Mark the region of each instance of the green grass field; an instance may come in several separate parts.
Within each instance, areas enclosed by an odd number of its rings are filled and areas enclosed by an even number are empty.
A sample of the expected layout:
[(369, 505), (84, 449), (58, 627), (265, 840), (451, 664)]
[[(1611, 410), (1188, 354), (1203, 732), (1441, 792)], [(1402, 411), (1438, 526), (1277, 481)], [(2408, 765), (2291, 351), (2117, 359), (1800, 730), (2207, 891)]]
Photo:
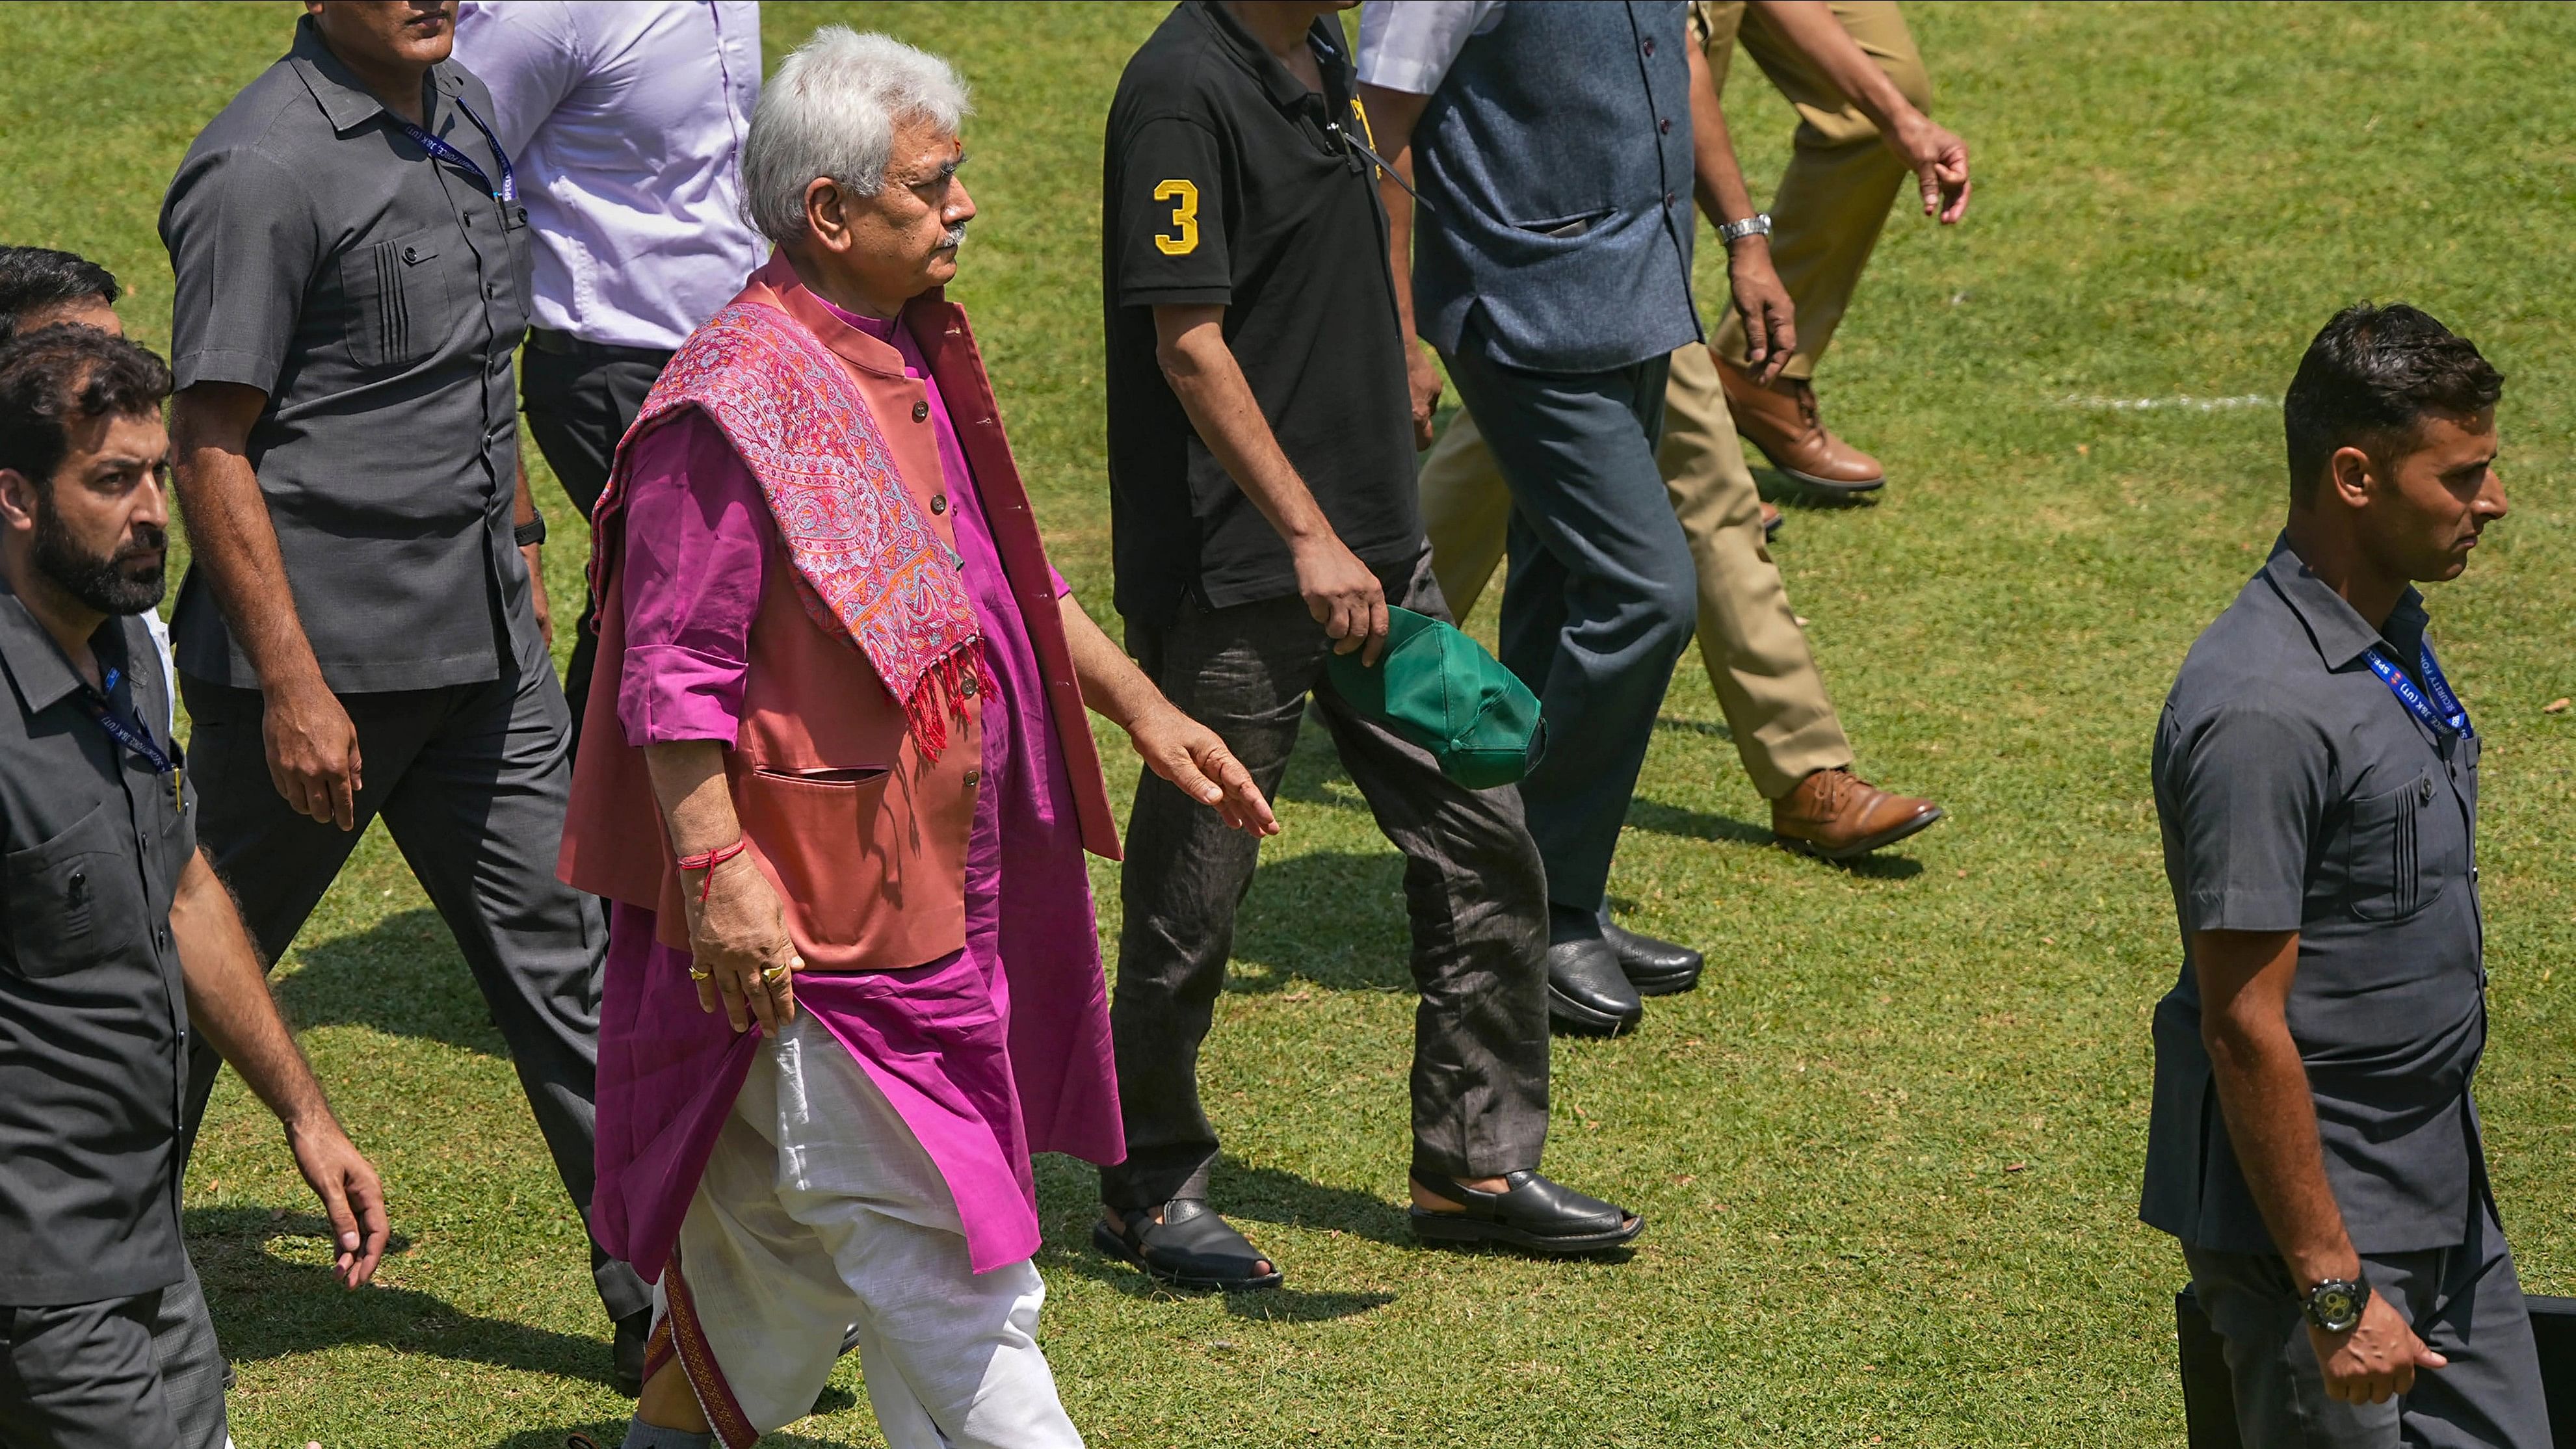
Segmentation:
[[(2099, 400), (2277, 397), (2310, 333), (2359, 297), (2412, 299), (2476, 338), (2507, 373), (2504, 470), (2517, 510), (2433, 607), (2444, 657), (2488, 740), (2485, 853), (2494, 1029), (2482, 1099), (2504, 1212), (2532, 1290), (2576, 1292), (2576, 1177), (2566, 1101), (2576, 1002), (2552, 977), (2576, 947), (2576, 716), (2542, 709), (2575, 689), (2576, 513), (2568, 498), (2576, 269), (2564, 240), (2576, 143), (2575, 12), (2535, 6), (1917, 6), (1913, 7), (1944, 117), (1975, 149), (1976, 207), (1954, 233), (1897, 217), (1820, 380), (1836, 426), (1888, 462), (1894, 482), (1875, 508), (1795, 509), (1776, 551), (1868, 775), (1946, 804), (1949, 822), (1856, 870), (1778, 852), (1696, 662), (1676, 678), (1612, 887), (1629, 922), (1708, 949), (1708, 979), (1624, 1040), (1559, 1044), (1550, 1171), (1649, 1215), (1635, 1258), (1615, 1265), (1433, 1255), (1410, 1244), (1401, 1213), (1409, 1023), (1398, 863), (1327, 752), (1310, 743), (1291, 771), (1209, 1054), (1208, 1096), (1230, 1143), (1217, 1197), (1288, 1268), (1289, 1291), (1232, 1300), (1161, 1295), (1089, 1253), (1090, 1169), (1043, 1161), (1047, 1345), (1073, 1416), (1096, 1445), (2179, 1445), (2169, 1306), (2180, 1258), (2133, 1218), (2149, 1081), (2148, 1013), (2177, 960), (2146, 775), (2154, 712), (2185, 647), (2260, 561), (2282, 509), (2274, 408), (2112, 410)], [(371, 837), (279, 971), (279, 991), (352, 1132), (385, 1173), (399, 1245), (374, 1290), (343, 1295), (274, 1123), (228, 1078), (188, 1185), (188, 1226), (240, 1384), (231, 1405), (242, 1446), (549, 1446), (623, 1426), (580, 1238), (462, 962), (388, 840)], [(953, 57), (978, 93), (971, 178), (983, 211), (956, 293), (973, 309), (1058, 562), (1100, 613), (1108, 590), (1095, 228), (1099, 125), (1120, 68), (1160, 5), (769, 5), (772, 58), (825, 21), (880, 28)], [(270, 5), (17, 5), (0, 9), (0, 240), (67, 246), (105, 260), (134, 288), (128, 325), (166, 342), (169, 276), (152, 227), (162, 188), (195, 130), (284, 47), (293, 10)], [(1784, 162), (1791, 113), (1742, 65), (1728, 105), (1758, 198)], [(847, 1364), (822, 1412), (774, 1443), (881, 1443)], [(575, 596), (582, 530), (548, 479), (557, 599)], [(1105, 941), (1116, 934), (1114, 870), (1098, 870)]]

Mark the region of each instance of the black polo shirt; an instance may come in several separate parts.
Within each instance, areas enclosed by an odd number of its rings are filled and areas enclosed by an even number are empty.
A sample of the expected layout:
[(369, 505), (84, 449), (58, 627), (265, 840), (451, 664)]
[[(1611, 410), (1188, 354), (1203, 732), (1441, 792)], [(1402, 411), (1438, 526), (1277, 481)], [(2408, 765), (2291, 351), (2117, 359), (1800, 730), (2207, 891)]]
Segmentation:
[[(531, 257), (524, 207), (500, 204), (472, 171), (426, 152), (366, 86), (330, 53), (309, 16), (298, 21), (292, 50), (237, 95), (194, 141), (169, 188), (159, 225), (175, 274), (172, 366), (181, 389), (205, 381), (245, 384), (268, 394), (248, 442), (298, 613), (326, 681), (339, 692), (421, 689), (493, 680), (535, 626), (511, 520), (518, 462), (512, 355), (526, 329)], [(254, 688), (258, 682), (199, 570), (192, 568), (179, 591), (172, 626), (179, 671), (215, 683)], [(501, 183), (500, 157), (468, 114), (496, 125), (489, 90), (453, 60), (430, 69), (425, 130), (469, 158), (493, 187)]]
[(1117, 608), (1132, 621), (1161, 623), (1186, 594), (1212, 608), (1296, 594), (1288, 548), (1197, 435), (1157, 363), (1154, 304), (1220, 304), (1225, 336), (1272, 432), (1346, 546), (1383, 574), (1403, 574), (1422, 549), (1404, 355), (1387, 259), (1386, 225), (1372, 170), (1340, 138), (1343, 128), (1366, 138), (1341, 31), (1324, 19), (1309, 34), (1326, 90), (1312, 94), (1213, 0), (1184, 0), (1125, 67), (1106, 128), (1102, 206), (1109, 454)]
[[(12, 592), (0, 592), (0, 665), (12, 692), (0, 711), (0, 852), (5, 852), (5, 924), (0, 924), (0, 1305), (53, 1305), (120, 1299), (164, 1287), (182, 1277), (177, 1139), (188, 1018), (180, 964), (167, 923), (178, 879), (195, 850), (193, 797), (174, 803), (170, 779), (112, 740), (84, 706), (88, 691), (63, 653)], [(140, 619), (110, 619), (90, 641), (103, 666), (120, 674), (112, 705), (167, 751), (168, 684)]]
[(2196, 931), (2299, 932), (2298, 962), (2286, 1016), (2310, 1078), (2327, 1175), (2356, 1249), (2368, 1255), (2434, 1249), (2461, 1243), (2485, 1178), (2470, 1084), (2487, 1034), (2476, 850), (2478, 737), (2450, 738), (2419, 721), (2368, 664), (2373, 648), (2415, 677), (2428, 619), (2412, 588), (2377, 631), (2282, 543), (2189, 653), (2163, 710), (2152, 757), (2155, 796), (2185, 955), (2180, 977), (2154, 1013), (2155, 1076), (2142, 1219), (2204, 1250), (2255, 1253), (2276, 1251), (2240, 1171), (2212, 1085), (2190, 943)]

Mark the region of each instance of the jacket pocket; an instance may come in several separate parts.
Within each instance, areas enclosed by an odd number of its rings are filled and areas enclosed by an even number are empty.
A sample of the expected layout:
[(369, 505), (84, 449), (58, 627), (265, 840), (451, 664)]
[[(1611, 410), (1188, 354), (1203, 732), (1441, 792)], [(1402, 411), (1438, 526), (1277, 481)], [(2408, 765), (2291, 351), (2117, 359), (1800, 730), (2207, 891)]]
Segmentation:
[(353, 361), (366, 368), (408, 367), (430, 356), (445, 333), (451, 300), (442, 253), (456, 243), (436, 228), (358, 248), (342, 257), (341, 282), (347, 305), (346, 335)]
[(1551, 238), (1570, 239), (1581, 237), (1616, 214), (1616, 207), (1604, 206), (1579, 213), (1535, 220), (1513, 222), (1515, 229)]
[[(2420, 776), (2393, 791), (2354, 799), (2350, 807), (2343, 847), (2347, 907), (2352, 915), (2363, 920), (2388, 921), (2411, 916), (2432, 904), (2442, 892), (2452, 841), (2433, 814), (2440, 794), (2430, 776)], [(2428, 825), (2433, 836), (2431, 852), (2427, 850)]]
[(875, 818), (883, 804), (889, 770), (873, 767), (806, 769), (755, 767), (736, 775), (735, 796), (744, 827), (783, 886), (782, 904), (795, 935), (825, 945), (854, 945), (884, 893), (889, 864), (875, 847)]
[(123, 811), (103, 801), (75, 824), (39, 845), (8, 854), (5, 864), (8, 898), (6, 930), (12, 965), (23, 977), (58, 977), (145, 948), (151, 928), (132, 844), (119, 836), (127, 825)]

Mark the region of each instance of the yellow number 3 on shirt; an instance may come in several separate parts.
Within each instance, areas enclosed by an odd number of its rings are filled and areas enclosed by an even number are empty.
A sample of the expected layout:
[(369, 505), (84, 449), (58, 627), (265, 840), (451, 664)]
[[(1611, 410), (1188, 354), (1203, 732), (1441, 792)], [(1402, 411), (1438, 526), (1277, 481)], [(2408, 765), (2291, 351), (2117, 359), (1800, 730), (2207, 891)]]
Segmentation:
[(1194, 184), (1186, 180), (1173, 179), (1159, 182), (1152, 193), (1153, 200), (1173, 202), (1172, 223), (1177, 230), (1177, 236), (1154, 235), (1153, 242), (1160, 252), (1167, 255), (1185, 255), (1195, 250), (1199, 239), (1197, 220), (1198, 192)]

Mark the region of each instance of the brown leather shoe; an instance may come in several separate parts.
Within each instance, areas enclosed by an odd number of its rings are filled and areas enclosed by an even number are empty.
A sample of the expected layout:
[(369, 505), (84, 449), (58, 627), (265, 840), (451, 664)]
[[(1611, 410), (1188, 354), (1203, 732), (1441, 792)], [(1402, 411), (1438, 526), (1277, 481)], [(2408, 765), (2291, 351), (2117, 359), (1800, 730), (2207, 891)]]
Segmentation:
[(1835, 861), (1852, 859), (1916, 833), (1943, 818), (1941, 807), (1926, 799), (1897, 796), (1879, 789), (1845, 769), (1819, 770), (1807, 776), (1786, 796), (1773, 802), (1774, 836), (1789, 849)]
[(1724, 392), (1737, 430), (1760, 450), (1778, 470), (1806, 486), (1830, 492), (1853, 494), (1875, 490), (1885, 485), (1884, 469), (1876, 459), (1842, 441), (1821, 423), (1813, 387), (1807, 380), (1781, 376), (1768, 385), (1755, 383), (1747, 372), (1731, 364), (1720, 364)]

